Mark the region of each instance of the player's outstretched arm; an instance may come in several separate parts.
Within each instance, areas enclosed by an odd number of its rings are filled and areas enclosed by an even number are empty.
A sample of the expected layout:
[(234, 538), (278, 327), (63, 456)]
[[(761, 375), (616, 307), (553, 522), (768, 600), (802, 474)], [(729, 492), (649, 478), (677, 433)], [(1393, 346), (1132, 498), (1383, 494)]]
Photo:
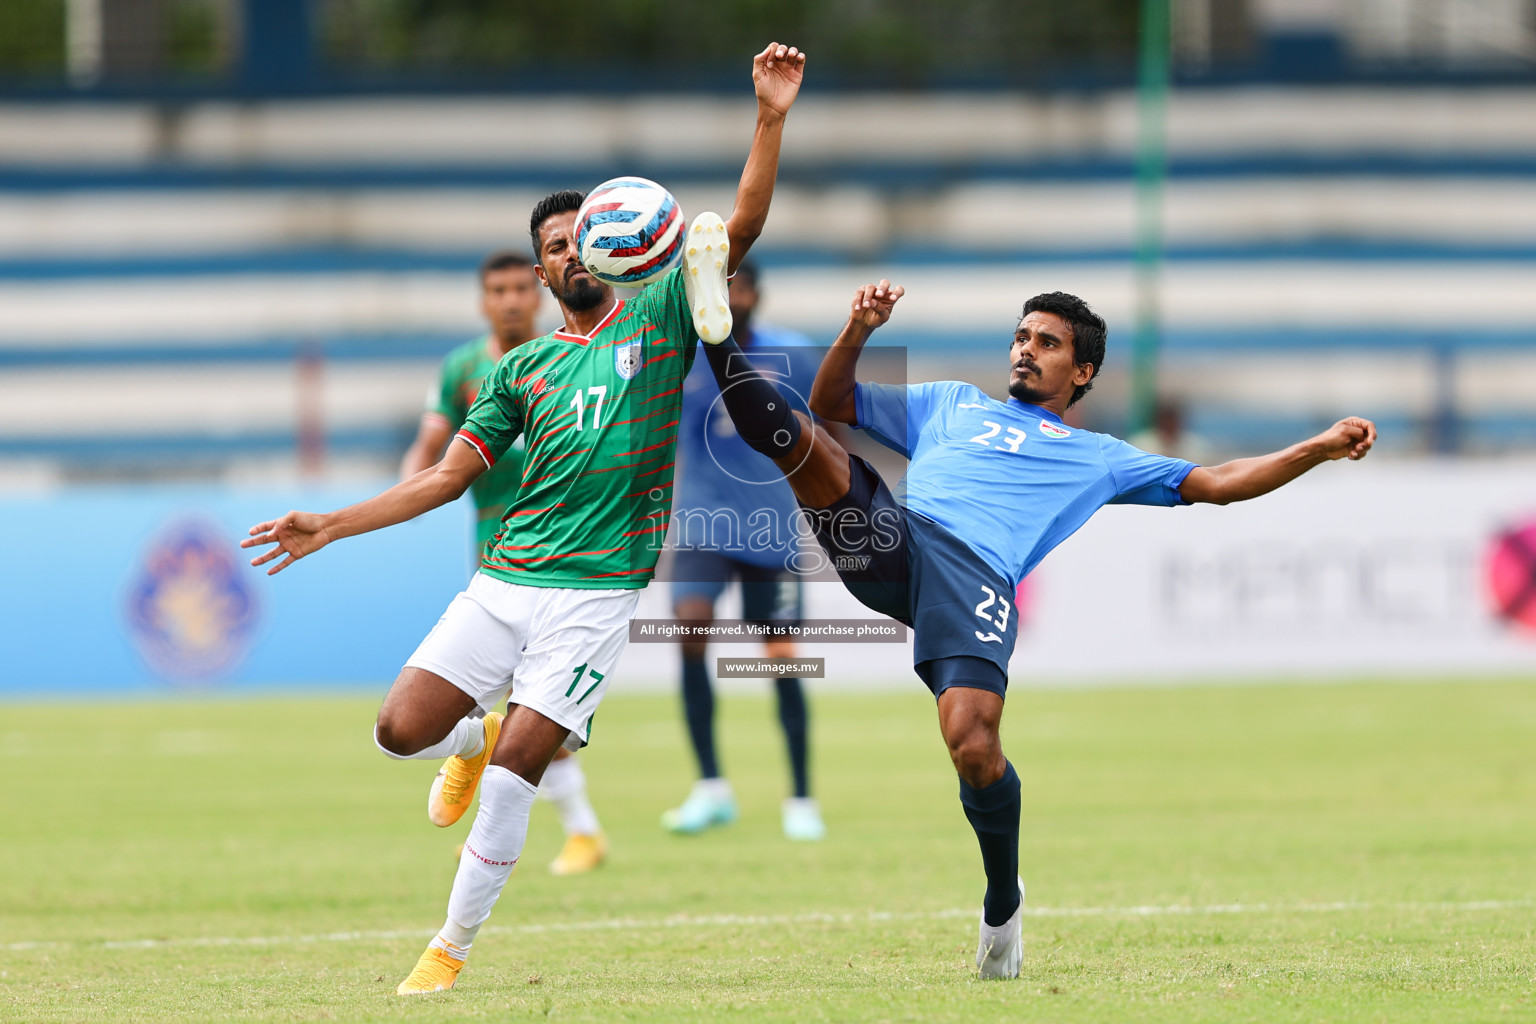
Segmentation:
[(897, 301), (904, 295), (904, 288), (883, 279), (877, 284), (868, 284), (858, 289), (852, 301), (849, 319), (824, 358), (814, 381), (808, 405), (816, 415), (827, 421), (854, 424), (857, 418), (854, 393), (856, 365), (862, 348), (875, 329), (887, 322)]
[(268, 569), (268, 576), (277, 573), (304, 556), (311, 554), (333, 541), (404, 522), (457, 498), (485, 470), (485, 464), (468, 445), (452, 445), (440, 462), (374, 497), (340, 510), (322, 514), (292, 511), (277, 519), (254, 525), (240, 546), (250, 548), (274, 545), (271, 549), (253, 558), (251, 564), (258, 567), (285, 555), (282, 561)]
[(740, 180), (734, 208), (726, 224), (730, 246), (728, 269), (733, 273), (763, 230), (775, 185), (785, 118), (798, 93), (803, 76), (805, 55), (795, 47), (773, 42), (754, 57), (752, 74), (757, 103), (757, 119), (750, 151)]
[(1254, 498), (1279, 488), (1324, 462), (1347, 458), (1354, 461), (1364, 458), (1375, 442), (1378, 433), (1374, 423), (1362, 418), (1350, 417), (1340, 421), (1328, 430), (1308, 440), (1268, 455), (1231, 461), (1212, 467), (1197, 467), (1189, 473), (1180, 488), (1181, 496), (1188, 502), (1223, 504)]

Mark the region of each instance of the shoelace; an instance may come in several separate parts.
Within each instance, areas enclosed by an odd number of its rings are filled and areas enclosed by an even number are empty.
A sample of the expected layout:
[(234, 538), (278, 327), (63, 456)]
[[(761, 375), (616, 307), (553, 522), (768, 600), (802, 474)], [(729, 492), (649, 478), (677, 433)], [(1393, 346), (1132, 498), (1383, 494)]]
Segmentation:
[(462, 799), (474, 776), (467, 764), (462, 758), (454, 757), (444, 766), (443, 772), (445, 776), (441, 794), (445, 803), (456, 804)]
[(462, 966), (462, 962), (453, 962), (453, 958), (439, 951), (439, 955), (418, 963), (407, 979), (407, 983), (420, 987), (429, 982), (437, 983), (449, 976), (455, 975)]

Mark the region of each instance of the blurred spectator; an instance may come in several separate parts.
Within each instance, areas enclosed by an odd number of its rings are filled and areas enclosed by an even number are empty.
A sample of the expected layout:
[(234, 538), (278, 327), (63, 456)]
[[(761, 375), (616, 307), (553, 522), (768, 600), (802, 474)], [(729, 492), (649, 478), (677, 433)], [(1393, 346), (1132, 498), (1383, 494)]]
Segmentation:
[(1147, 452), (1183, 459), (1199, 465), (1209, 464), (1212, 460), (1212, 447), (1206, 439), (1187, 428), (1183, 403), (1175, 397), (1164, 395), (1157, 399), (1154, 409), (1152, 426), (1135, 434), (1128, 439), (1131, 444)]

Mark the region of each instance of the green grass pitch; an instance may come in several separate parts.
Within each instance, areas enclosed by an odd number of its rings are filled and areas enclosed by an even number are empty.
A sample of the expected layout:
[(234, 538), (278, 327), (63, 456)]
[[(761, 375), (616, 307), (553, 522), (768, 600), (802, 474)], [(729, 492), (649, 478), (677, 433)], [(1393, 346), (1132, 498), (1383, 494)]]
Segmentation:
[(982, 873), (925, 692), (826, 695), (813, 700), (814, 770), (830, 833), (823, 844), (791, 844), (778, 833), (784, 768), (770, 703), (758, 696), (723, 699), (721, 748), (744, 812), (737, 826), (692, 839), (664, 835), (656, 821), (692, 781), (675, 699), (616, 695), (602, 709), (584, 765), (614, 847), (609, 864), (591, 876), (559, 880), (543, 870), (561, 841), (552, 807), (538, 805), (525, 856), (453, 992), (403, 1000), (392, 993), (441, 919), (454, 866), (450, 852), (468, 825), (437, 831), (423, 815), (430, 764), (388, 762), (370, 744), (373, 699), (196, 700), (83, 706), (5, 705), (0, 717), (0, 1019), (28, 1021), (422, 1020), (695, 1021), (1534, 1021), (1536, 1005), (1536, 681), (1014, 692), (1005, 721), (1005, 743), (1024, 781), (1022, 865), (1029, 892), (1024, 973), (1016, 983), (979, 983), (971, 977)]

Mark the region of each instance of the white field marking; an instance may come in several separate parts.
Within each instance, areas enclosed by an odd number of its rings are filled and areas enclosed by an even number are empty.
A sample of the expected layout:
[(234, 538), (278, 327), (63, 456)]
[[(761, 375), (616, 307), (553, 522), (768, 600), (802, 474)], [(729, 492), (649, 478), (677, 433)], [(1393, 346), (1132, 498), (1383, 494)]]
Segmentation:
[[(978, 916), (975, 908), (954, 909), (926, 912), (811, 913), (792, 915), (672, 915), (661, 918), (618, 918), (484, 927), (481, 934), (529, 935), (605, 931), (648, 931), (685, 928), (739, 927), (755, 928), (818, 924), (865, 924), (904, 921), (963, 919)], [(1536, 899), (1456, 902), (1414, 902), (1380, 903), (1349, 901), (1322, 903), (1273, 904), (1156, 905), (1112, 907), (1025, 907), (1024, 916), (1044, 918), (1197, 916), (1296, 913), (1329, 913), (1355, 911), (1448, 912), (1452, 913), (1534, 908)], [(68, 948), (129, 949), (264, 946), (381, 941), (405, 938), (429, 939), (437, 933), (431, 929), (352, 931), (290, 936), (207, 937), (125, 940), (84, 943), (61, 941), (12, 942), (0, 947), (11, 952)]]

